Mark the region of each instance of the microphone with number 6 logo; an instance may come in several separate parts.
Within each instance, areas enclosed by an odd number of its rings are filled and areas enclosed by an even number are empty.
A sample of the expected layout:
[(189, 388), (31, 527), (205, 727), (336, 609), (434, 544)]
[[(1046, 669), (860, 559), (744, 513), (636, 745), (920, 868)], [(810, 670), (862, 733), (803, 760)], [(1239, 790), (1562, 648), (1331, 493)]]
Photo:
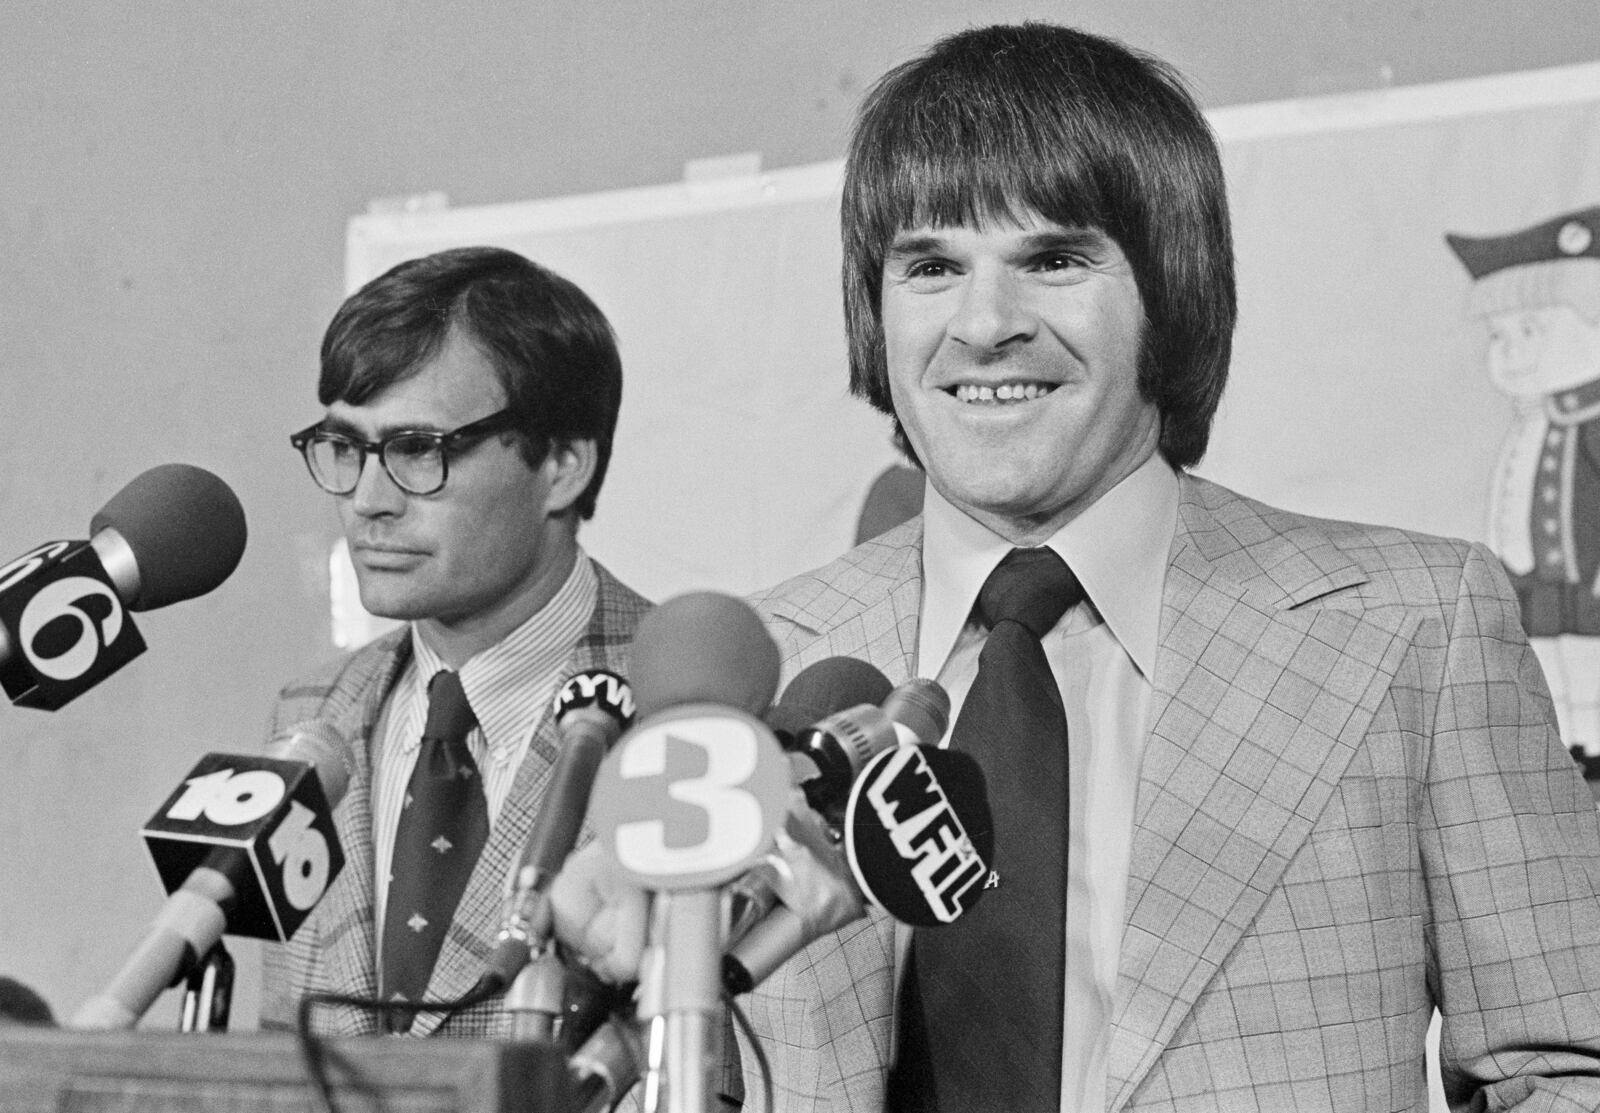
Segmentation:
[(176, 983), (226, 934), (286, 941), (305, 919), (345, 863), (331, 815), (348, 785), (347, 742), (326, 722), (310, 721), (290, 728), (271, 742), (265, 756), (207, 754), (142, 830), (169, 897), (144, 938), (108, 986), (79, 1010), (71, 1026), (86, 1029), (132, 1028), (163, 990)]
[(243, 510), (231, 489), (212, 473), (186, 464), (167, 464), (148, 470), (127, 484), (91, 520), (89, 541), (57, 541), (40, 545), (0, 568), (0, 687), (15, 705), (55, 711), (145, 651), (145, 643), (126, 612), (154, 609), (210, 592), (231, 574), (243, 554), (247, 533)]
[(755, 864), (771, 848), (788, 809), (790, 769), (774, 734), (760, 718), (777, 687), (779, 650), (754, 611), (732, 596), (697, 592), (666, 601), (640, 621), (628, 664), (641, 719), (603, 762), (590, 803), (589, 819), (601, 845), (627, 882), (654, 894), (637, 1011), (652, 1023), (643, 1102), (646, 1109), (684, 1111), (709, 1109), (720, 1033), (721, 886)]

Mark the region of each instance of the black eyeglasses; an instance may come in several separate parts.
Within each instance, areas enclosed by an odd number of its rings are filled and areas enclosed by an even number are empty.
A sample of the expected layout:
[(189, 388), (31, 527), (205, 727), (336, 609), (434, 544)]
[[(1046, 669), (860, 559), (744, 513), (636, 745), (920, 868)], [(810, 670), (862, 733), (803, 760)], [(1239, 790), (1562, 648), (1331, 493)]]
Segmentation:
[(375, 442), (324, 429), (320, 421), (290, 436), (290, 443), (302, 456), (313, 479), (323, 490), (336, 495), (347, 495), (356, 490), (368, 453), (376, 453), (390, 479), (404, 491), (416, 495), (430, 495), (442, 489), (448, 478), (450, 456), (463, 441), (513, 429), (513, 412), (508, 408), (444, 433), (418, 430), (399, 430)]

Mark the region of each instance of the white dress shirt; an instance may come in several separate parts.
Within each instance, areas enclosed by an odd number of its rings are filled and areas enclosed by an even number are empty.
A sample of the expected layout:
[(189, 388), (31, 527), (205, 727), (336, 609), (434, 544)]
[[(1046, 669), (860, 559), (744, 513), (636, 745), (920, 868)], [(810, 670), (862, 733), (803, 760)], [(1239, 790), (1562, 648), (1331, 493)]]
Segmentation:
[[(1079, 578), (1090, 603), (1071, 608), (1041, 641), (1066, 706), (1069, 741), (1069, 810), (1061, 1109), (1070, 1113), (1105, 1109), (1107, 1054), (1122, 935), (1134, 817), (1155, 662), (1163, 585), (1179, 502), (1177, 475), (1157, 454), (1047, 541)], [(953, 723), (974, 679), (986, 630), (969, 620), (981, 586), (1013, 545), (944, 500), (928, 484), (924, 504), (923, 585), (916, 673), (935, 676), (951, 695)], [(902, 933), (901, 966), (909, 933)]]
[[(597, 578), (588, 556), (580, 550), (572, 572), (549, 602), (499, 642), (469, 659), (459, 671), (465, 693), (478, 722), (467, 741), (484, 783), (491, 831), (531, 743), (533, 732), (553, 699), (565, 664), (591, 619), (597, 599)], [(394, 842), (403, 800), (416, 760), (426, 719), (428, 682), (444, 664), (412, 625), (413, 656), (392, 689), (375, 750), (372, 797), (376, 938), (382, 940)]]

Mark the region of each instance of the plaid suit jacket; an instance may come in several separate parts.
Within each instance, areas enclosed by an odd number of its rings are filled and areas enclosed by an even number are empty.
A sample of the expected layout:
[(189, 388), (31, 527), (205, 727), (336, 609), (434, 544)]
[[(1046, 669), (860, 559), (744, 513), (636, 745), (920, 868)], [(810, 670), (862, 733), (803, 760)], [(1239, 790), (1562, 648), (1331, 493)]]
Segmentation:
[[(1438, 1006), (1445, 1091), (1456, 1107), (1600, 1110), (1600, 832), (1594, 802), (1558, 739), (1545, 682), (1521, 632), (1516, 604), (1500, 566), (1483, 546), (1284, 513), (1187, 475), (1165, 583), (1147, 748), (1142, 769), (1108, 1065), (1108, 1107), (1116, 1111), (1426, 1110), (1425, 1033)], [(786, 1110), (879, 1111), (892, 1048), (894, 922), (878, 914), (815, 942), (744, 1000)], [(833, 654), (867, 658), (896, 683), (909, 677), (919, 626), (921, 520), (916, 519), (814, 573), (797, 577), (754, 600), (784, 647), (786, 674)], [(745, 1045), (746, 1092), (759, 1103), (762, 1088)]]
[[(389, 692), (412, 654), (408, 627), (388, 635), (282, 690), (271, 718), (269, 737), (292, 724), (315, 719), (330, 722), (350, 741), (352, 774), (347, 793), (334, 814), (347, 864), (289, 943), (265, 947), (261, 1015), (263, 1029), (293, 1029), (300, 999), (312, 992), (374, 997), (377, 991), (374, 951), (374, 860), (370, 790), (373, 737)], [(429, 999), (453, 999), (470, 990), (482, 972), (499, 927), (503, 886), (509, 869), (526, 842), (558, 752), (559, 736), (549, 711), (538, 723), (529, 749), (458, 906), (428, 988)], [(652, 605), (595, 562), (599, 590), (594, 613), (564, 669), (564, 678), (589, 667), (621, 671), (637, 622)], [(444, 1028), (446, 1034), (473, 1037), (505, 1037), (510, 1021), (496, 1000), (455, 1015)], [(324, 1034), (354, 1035), (378, 1032), (376, 1018), (369, 1010), (325, 1007), (316, 1014), (315, 1029)], [(410, 1033), (427, 1036), (440, 1028), (440, 1014), (423, 1012), (416, 1019)]]

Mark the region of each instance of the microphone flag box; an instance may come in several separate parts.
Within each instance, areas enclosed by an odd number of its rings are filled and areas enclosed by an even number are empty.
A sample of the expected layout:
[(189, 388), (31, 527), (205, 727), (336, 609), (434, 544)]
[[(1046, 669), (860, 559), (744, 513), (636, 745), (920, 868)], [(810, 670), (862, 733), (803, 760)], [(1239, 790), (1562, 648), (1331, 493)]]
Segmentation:
[(289, 940), (345, 864), (330, 808), (314, 767), (305, 762), (215, 753), (204, 756), (141, 831), (168, 894), (180, 888), (194, 870), (205, 865), (222, 873), (232, 885), (235, 898), (227, 908), (227, 933), (277, 941)]
[(87, 541), (55, 541), (37, 547), (0, 568), (0, 625), (11, 652), (0, 652), (0, 686), (14, 705), (55, 711), (143, 653), (146, 647), (97, 553)]

